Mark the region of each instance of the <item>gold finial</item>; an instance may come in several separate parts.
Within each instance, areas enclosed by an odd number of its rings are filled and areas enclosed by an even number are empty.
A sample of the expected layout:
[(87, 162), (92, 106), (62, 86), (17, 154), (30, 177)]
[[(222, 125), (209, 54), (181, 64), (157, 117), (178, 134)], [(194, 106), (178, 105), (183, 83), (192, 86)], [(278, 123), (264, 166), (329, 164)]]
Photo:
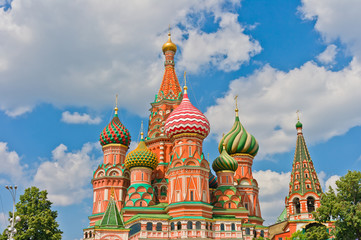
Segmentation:
[(299, 115), (300, 111), (298, 110), (296, 111), (298, 122), (300, 120), (299, 117)]
[(142, 141), (144, 137), (143, 128), (143, 121), (141, 121), (141, 139)]
[(225, 150), (226, 146), (225, 142), (223, 142), (222, 146), (223, 144), (223, 150)]
[(115, 200), (114, 199), (114, 194), (115, 196), (114, 190), (113, 186), (112, 188), (111, 186), (111, 199)]
[(118, 109), (117, 105), (118, 99), (118, 94), (116, 94), (116, 99), (115, 110), (114, 108), (115, 112), (116, 116), (118, 113)]
[(184, 73), (184, 93), (187, 93), (187, 89), (189, 88), (187, 88), (186, 79), (186, 70)]
[(169, 23), (168, 31), (169, 29), (168, 36), (171, 36), (171, 27)]
[(236, 115), (238, 118), (238, 113), (239, 109), (238, 111), (238, 105), (237, 101), (238, 95), (237, 94), (234, 98), (235, 100), (236, 108), (235, 109)]

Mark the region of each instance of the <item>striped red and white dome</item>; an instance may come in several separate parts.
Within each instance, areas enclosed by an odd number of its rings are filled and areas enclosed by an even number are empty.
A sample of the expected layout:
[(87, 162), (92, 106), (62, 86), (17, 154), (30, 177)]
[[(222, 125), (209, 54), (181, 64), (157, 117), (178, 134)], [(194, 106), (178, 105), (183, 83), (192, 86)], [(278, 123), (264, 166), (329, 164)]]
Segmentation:
[(193, 133), (198, 134), (204, 137), (207, 137), (210, 131), (210, 125), (207, 119), (203, 114), (203, 113), (193, 106), (188, 97), (186, 90), (185, 92), (181, 104), (170, 114), (165, 123), (165, 132), (169, 138), (179, 134), (189, 133)]

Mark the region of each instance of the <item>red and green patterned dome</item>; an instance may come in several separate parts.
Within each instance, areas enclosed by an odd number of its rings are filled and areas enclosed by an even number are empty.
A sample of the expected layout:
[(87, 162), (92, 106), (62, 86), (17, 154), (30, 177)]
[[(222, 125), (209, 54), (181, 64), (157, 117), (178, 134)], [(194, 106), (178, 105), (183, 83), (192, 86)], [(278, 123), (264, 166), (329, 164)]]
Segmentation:
[(165, 126), (165, 132), (170, 138), (176, 135), (185, 133), (198, 134), (206, 138), (210, 131), (210, 125), (207, 119), (202, 112), (197, 109), (197, 108), (193, 106), (189, 99), (186, 90), (186, 86), (185, 88), (184, 95), (181, 103), (169, 116), (166, 121)]
[(236, 118), (234, 124), (232, 128), (227, 134), (223, 136), (219, 144), (218, 148), (220, 153), (222, 152), (223, 145), (225, 145), (226, 150), (230, 155), (237, 154), (248, 154), (254, 156), (257, 154), (259, 147), (258, 143), (254, 136), (253, 136), (246, 131), (246, 130), (240, 122), (238, 114), (238, 109), (236, 109)]
[(100, 142), (102, 146), (109, 144), (121, 144), (126, 146), (129, 147), (131, 141), (131, 137), (129, 131), (125, 127), (120, 121), (118, 117), (117, 110), (119, 109), (115, 108), (115, 114), (111, 122), (105, 127), (100, 135)]
[(213, 162), (212, 167), (215, 172), (224, 171), (231, 171), (235, 172), (237, 170), (238, 166), (238, 164), (236, 160), (228, 154), (224, 146), (223, 149), (219, 157), (216, 158)]
[(125, 166), (128, 170), (134, 167), (147, 167), (152, 169), (153, 171), (158, 165), (158, 159), (155, 153), (154, 153), (148, 149), (145, 143), (143, 138), (142, 138), (137, 147), (137, 148), (132, 151), (126, 156), (125, 162)]

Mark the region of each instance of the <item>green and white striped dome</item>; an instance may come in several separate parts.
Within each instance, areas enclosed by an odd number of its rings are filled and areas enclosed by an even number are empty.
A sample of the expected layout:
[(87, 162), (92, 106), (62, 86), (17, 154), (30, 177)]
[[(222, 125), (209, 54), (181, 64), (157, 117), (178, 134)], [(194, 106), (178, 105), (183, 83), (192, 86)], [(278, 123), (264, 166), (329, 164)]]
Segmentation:
[(237, 111), (236, 112), (236, 116), (234, 124), (232, 128), (228, 133), (223, 136), (219, 144), (218, 148), (220, 153), (222, 152), (223, 145), (224, 143), (226, 151), (229, 155), (240, 154), (248, 154), (253, 156), (253, 158), (257, 154), (259, 147), (258, 143), (254, 136), (248, 133), (241, 123), (240, 123)]
[(228, 154), (224, 147), (219, 157), (216, 158), (213, 162), (212, 167), (215, 172), (224, 171), (231, 171), (235, 172), (237, 170), (238, 166), (238, 164), (236, 160)]

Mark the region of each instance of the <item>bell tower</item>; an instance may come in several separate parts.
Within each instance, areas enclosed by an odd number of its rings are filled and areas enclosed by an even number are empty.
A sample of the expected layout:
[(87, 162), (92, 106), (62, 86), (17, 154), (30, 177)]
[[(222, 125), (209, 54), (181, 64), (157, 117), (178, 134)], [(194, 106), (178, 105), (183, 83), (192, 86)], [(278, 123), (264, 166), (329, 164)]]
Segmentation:
[(286, 207), (289, 220), (294, 220), (313, 219), (312, 212), (316, 210), (320, 205), (320, 196), (322, 192), (321, 186), (315, 169), (306, 145), (302, 130), (303, 124), (299, 120), (296, 124), (297, 135), (297, 139), (292, 170), (291, 178), (289, 186), (289, 194), (285, 200)]

